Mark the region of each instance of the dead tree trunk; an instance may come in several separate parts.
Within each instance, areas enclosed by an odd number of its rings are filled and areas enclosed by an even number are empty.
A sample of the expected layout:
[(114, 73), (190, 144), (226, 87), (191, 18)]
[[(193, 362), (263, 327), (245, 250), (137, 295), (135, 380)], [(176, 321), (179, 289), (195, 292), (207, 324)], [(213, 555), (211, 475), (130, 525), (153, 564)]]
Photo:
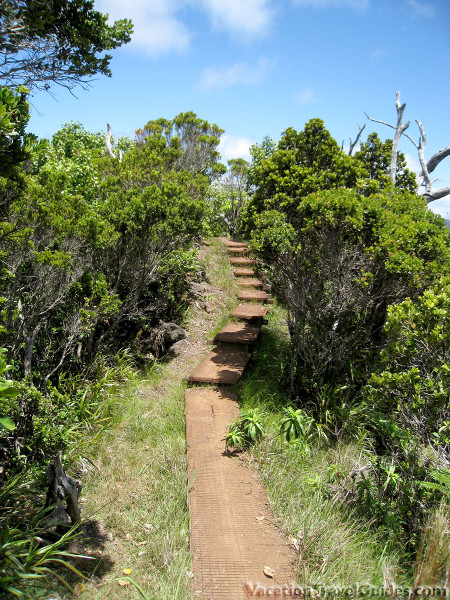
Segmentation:
[[(47, 477), (48, 487), (45, 508), (56, 505), (51, 514), (51, 519), (54, 524), (64, 524), (68, 523), (70, 517), (72, 524), (79, 522), (81, 518), (78, 502), (82, 487), (81, 483), (66, 475), (64, 471), (61, 460), (61, 452), (59, 451), (53, 461), (48, 464), (47, 469)], [(63, 506), (63, 500), (66, 504), (66, 507)]]
[(392, 148), (390, 168), (390, 178), (395, 184), (398, 155), (398, 148), (400, 139), (402, 135), (409, 126), (410, 125), (410, 121), (404, 124), (402, 123), (404, 110), (406, 106), (405, 102), (402, 106), (400, 103), (400, 92), (396, 91), (396, 96), (397, 122), (396, 126), (379, 120), (374, 119), (365, 113), (369, 120), (388, 126), (395, 130)]
[(390, 171), (390, 177), (395, 184), (395, 179), (398, 155), (398, 146), (401, 135), (405, 135), (413, 144), (417, 148), (421, 168), (421, 172), (419, 176), (421, 180), (419, 186), (425, 188), (423, 196), (428, 203), (446, 196), (450, 194), (450, 187), (446, 187), (435, 190), (432, 190), (432, 186), (436, 179), (432, 182), (429, 175), (443, 159), (450, 155), (450, 147), (443, 148), (434, 154), (428, 162), (425, 161), (424, 152), (427, 142), (427, 138), (421, 122), (416, 119), (420, 134), (419, 143), (415, 142), (405, 131), (409, 126), (410, 120), (406, 124), (402, 124), (403, 114), (406, 104), (400, 105), (400, 93), (396, 91), (397, 125), (395, 126), (386, 122), (374, 119), (365, 113), (368, 119), (395, 129), (395, 135), (392, 149)]
[[(105, 138), (106, 151), (111, 158), (115, 159), (116, 157), (112, 149), (111, 143), (112, 131), (111, 124), (107, 122), (107, 132)], [(122, 158), (122, 153), (120, 149), (119, 151), (118, 158), (119, 162), (121, 162)]]
[(112, 149), (111, 144), (112, 129), (110, 123), (107, 123), (107, 132), (105, 137), (105, 141), (106, 149), (108, 154), (111, 158), (115, 158), (115, 155)]

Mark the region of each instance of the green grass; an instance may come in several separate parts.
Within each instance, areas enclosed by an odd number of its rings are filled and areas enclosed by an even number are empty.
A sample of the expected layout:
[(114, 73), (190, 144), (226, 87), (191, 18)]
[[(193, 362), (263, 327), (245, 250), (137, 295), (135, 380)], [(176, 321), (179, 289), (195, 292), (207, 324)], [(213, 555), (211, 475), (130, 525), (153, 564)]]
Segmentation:
[(259, 408), (265, 412), (264, 423), (267, 435), (249, 451), (249, 460), (259, 471), (262, 481), (268, 492), (272, 509), (282, 528), (298, 544), (297, 579), (300, 585), (333, 585), (346, 586), (361, 583), (381, 584), (401, 579), (396, 555), (388, 551), (382, 536), (372, 529), (369, 523), (355, 517), (343, 503), (340, 494), (333, 490), (338, 488), (339, 477), (345, 477), (371, 453), (364, 440), (349, 442), (341, 441), (333, 446), (317, 438), (309, 441), (309, 452), (303, 444), (285, 442), (279, 434), (279, 429), (284, 407), (290, 404), (288, 384), (289, 342), (284, 309), (276, 302), (271, 308), (255, 357), (254, 364), (247, 372), (238, 388), (241, 399), (241, 409)]
[[(148, 378), (135, 389), (134, 393), (124, 394), (120, 414), (108, 430), (104, 431), (93, 460), (96, 465), (85, 478), (83, 493), (83, 518), (90, 524), (89, 529), (97, 532), (93, 537), (85, 537), (83, 544), (96, 559), (95, 567), (84, 573), (90, 578), (83, 595), (83, 599), (118, 598), (137, 598), (158, 599), (162, 597), (183, 599), (189, 597), (190, 573), (190, 558), (188, 546), (189, 521), (188, 517), (184, 411), (184, 390), (179, 373), (171, 371), (169, 364), (155, 368)], [(123, 569), (132, 569), (128, 578)]]
[[(86, 537), (79, 550), (86, 550), (96, 558), (95, 567), (84, 571), (91, 581), (86, 582), (82, 598), (88, 600), (130, 598), (184, 600), (189, 598), (192, 577), (189, 538), (188, 491), (184, 407), (184, 374), (174, 361), (163, 361), (154, 365), (145, 378), (134, 377), (115, 389), (111, 403), (111, 415), (108, 426), (93, 439), (88, 436), (78, 452), (92, 461), (88, 474), (83, 477), (83, 519), (88, 522), (88, 529), (96, 532), (92, 538)], [(227, 255), (218, 253), (224, 246), (214, 239), (204, 261), (209, 283), (224, 292), (216, 298), (211, 298), (213, 310), (211, 316), (193, 307), (186, 315), (184, 325), (189, 328), (203, 328), (205, 323), (220, 322), (221, 326), (236, 303), (236, 285), (233, 280)], [(124, 569), (131, 569), (131, 573), (124, 573)]]

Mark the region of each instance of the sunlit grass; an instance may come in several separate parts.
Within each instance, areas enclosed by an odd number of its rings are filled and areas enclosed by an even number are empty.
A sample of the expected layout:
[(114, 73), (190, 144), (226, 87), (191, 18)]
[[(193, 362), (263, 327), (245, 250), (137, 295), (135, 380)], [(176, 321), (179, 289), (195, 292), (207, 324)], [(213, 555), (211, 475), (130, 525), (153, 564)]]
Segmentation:
[(249, 460), (259, 471), (262, 481), (268, 492), (272, 509), (282, 528), (298, 547), (298, 558), (296, 566), (297, 580), (300, 585), (333, 585), (346, 586), (358, 583), (384, 584), (400, 576), (397, 566), (397, 557), (387, 552), (382, 540), (367, 522), (357, 518), (343, 505), (339, 495), (333, 493), (332, 473), (350, 473), (363, 455), (372, 452), (364, 443), (341, 441), (333, 446), (318, 439), (309, 441), (309, 449), (284, 441), (278, 432), (284, 409), (290, 402), (288, 369), (289, 359), (289, 342), (284, 309), (276, 302), (271, 308), (253, 363), (239, 387), (242, 409), (259, 408), (265, 412), (266, 436), (249, 451)]

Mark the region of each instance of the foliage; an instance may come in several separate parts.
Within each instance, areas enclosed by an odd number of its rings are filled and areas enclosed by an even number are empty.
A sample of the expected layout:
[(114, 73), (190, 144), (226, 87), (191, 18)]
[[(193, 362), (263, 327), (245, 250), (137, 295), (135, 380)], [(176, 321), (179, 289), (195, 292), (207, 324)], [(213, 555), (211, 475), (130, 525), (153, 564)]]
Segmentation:
[(387, 343), (381, 354), (378, 367), (369, 380), (365, 393), (373, 409), (394, 420), (401, 429), (410, 432), (424, 444), (432, 444), (448, 451), (450, 447), (450, 405), (449, 401), (450, 373), (450, 282), (444, 278), (415, 301), (409, 298), (400, 304), (389, 307), (386, 325)]
[[(134, 143), (118, 142), (124, 149), (122, 161), (106, 157), (103, 135), (87, 132), (79, 123), (66, 124), (43, 148), (31, 155), (24, 193), (11, 204), (7, 221), (15, 234), (2, 240), (5, 271), (0, 317), (2, 343), (8, 350), (8, 360), (14, 362), (18, 378), (23, 374), (27, 379), (19, 384), (20, 394), (17, 406), (10, 405), (6, 416), (17, 424), (2, 460), (5, 471), (19, 468), (23, 461), (38, 461), (69, 445), (92, 418), (95, 422), (99, 395), (85, 381), (93, 376), (101, 359), (131, 347), (139, 354), (151, 351), (154, 330), (165, 322), (179, 319), (184, 314), (190, 280), (199, 268), (192, 242), (203, 232), (207, 190), (215, 167), (206, 163), (195, 173), (177, 163), (182, 153), (177, 142), (168, 143), (162, 132), (146, 135)], [(173, 119), (179, 129), (193, 123), (193, 115)], [(210, 140), (208, 160), (216, 161), (215, 141)], [(218, 128), (198, 119), (203, 130), (219, 132)], [(73, 388), (72, 381), (78, 382), (80, 389)]]
[(30, 2), (23, 0), (7, 0), (2, 3), (0, 11), (0, 50), (3, 56), (0, 75), (6, 85), (12, 87), (23, 85), (32, 88), (49, 90), (51, 84), (55, 83), (71, 89), (77, 85), (84, 85), (88, 78), (100, 73), (108, 76), (112, 75), (109, 66), (111, 56), (102, 52), (119, 47), (131, 40), (132, 26), (131, 21), (125, 19), (117, 21), (112, 25), (107, 24), (108, 15), (104, 15), (94, 9), (93, 0), (34, 0)]
[(225, 172), (226, 168), (219, 161), (220, 155), (217, 149), (223, 130), (216, 125), (199, 118), (193, 111), (178, 114), (172, 121), (162, 118), (148, 122), (144, 128), (136, 131), (137, 146), (143, 147), (147, 144), (153, 148), (157, 146), (164, 155), (168, 167), (178, 171), (183, 171), (196, 175), (205, 175), (211, 182)]
[[(13, 233), (14, 228), (7, 220), (10, 204), (24, 187), (24, 179), (22, 167), (29, 155), (30, 148), (35, 144), (35, 137), (25, 133), (25, 128), (29, 118), (29, 105), (27, 101), (27, 88), (20, 88), (17, 94), (6, 87), (0, 87), (0, 234), (1, 238), (9, 236)], [(0, 278), (4, 275), (0, 271)]]
[[(64, 548), (78, 535), (74, 526), (54, 541), (43, 532), (45, 519), (48, 515), (48, 509), (37, 511), (29, 504), (30, 485), (18, 476), (8, 481), (0, 491), (0, 514), (1, 518), (0, 535), (0, 592), (8, 597), (28, 598), (30, 592), (40, 588), (55, 588), (55, 582), (61, 582), (72, 594), (74, 590), (60, 572), (62, 567), (80, 577), (84, 576), (68, 560), (76, 556)], [(78, 559), (87, 557), (77, 556)]]
[[(354, 154), (354, 157), (361, 162), (369, 174), (370, 179), (378, 182), (381, 189), (392, 187), (392, 181), (390, 175), (390, 165), (393, 141), (390, 138), (382, 142), (376, 133), (370, 133), (366, 142), (362, 142), (360, 150)], [(412, 192), (417, 192), (417, 186), (415, 174), (406, 168), (406, 160), (404, 154), (399, 151), (396, 168), (395, 187)]]
[(240, 418), (232, 423), (225, 439), (226, 447), (244, 448), (261, 439), (264, 435), (265, 430), (263, 422), (265, 416), (263, 412), (256, 408), (241, 412)]
[(11, 381), (4, 378), (4, 373), (12, 369), (11, 365), (7, 365), (5, 358), (6, 349), (0, 347), (0, 433), (2, 430), (13, 431), (15, 427), (14, 423), (10, 418), (6, 416), (7, 413), (13, 405), (14, 398), (16, 398), (20, 391), (17, 388)]
[[(382, 330), (388, 305), (402, 301), (406, 297), (416, 297), (448, 268), (449, 240), (441, 219), (426, 209), (425, 203), (417, 197), (400, 192), (379, 194), (372, 197), (365, 197), (352, 190), (339, 189), (335, 191), (322, 191), (303, 198), (294, 212), (289, 205), (286, 211), (269, 208), (253, 218), (252, 244), (255, 250), (272, 268), (272, 277), (288, 308), (288, 321), (292, 345), (292, 385), (294, 393), (313, 408), (319, 421), (326, 422), (330, 412), (337, 418), (337, 431), (352, 409), (351, 396), (368, 376), (376, 354), (383, 342)], [(340, 404), (343, 412), (336, 414), (336, 404)]]
[(366, 172), (359, 161), (345, 155), (326, 129), (322, 120), (313, 118), (305, 126), (304, 131), (298, 132), (291, 127), (285, 130), (276, 149), (270, 140), (265, 140), (261, 147), (257, 146), (251, 149), (253, 161), (249, 171), (249, 186), (255, 190), (249, 205), (247, 221), (244, 220), (243, 229), (245, 233), (250, 234), (252, 227), (251, 214), (274, 210), (282, 212), (295, 219), (296, 210), (303, 197), (319, 190), (356, 186), (358, 180), (366, 177)]
[(249, 195), (246, 189), (249, 164), (243, 159), (232, 159), (228, 161), (228, 171), (219, 179), (214, 182), (209, 191), (208, 198), (208, 213), (206, 217), (209, 230), (214, 235), (222, 235), (224, 234), (235, 235), (239, 229), (242, 214), (249, 200)]
[(285, 409), (285, 412), (280, 424), (280, 434), (284, 436), (287, 442), (290, 442), (298, 439), (302, 437), (305, 438), (310, 430), (313, 420), (306, 412), (301, 409), (295, 409), (290, 406)]

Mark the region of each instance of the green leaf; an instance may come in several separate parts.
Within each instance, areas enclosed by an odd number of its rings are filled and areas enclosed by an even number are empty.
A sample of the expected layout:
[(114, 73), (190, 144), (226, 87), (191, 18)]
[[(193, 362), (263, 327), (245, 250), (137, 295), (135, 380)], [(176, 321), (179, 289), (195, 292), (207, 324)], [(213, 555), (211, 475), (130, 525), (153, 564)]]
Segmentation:
[(7, 430), (12, 431), (15, 429), (15, 425), (12, 420), (6, 417), (0, 417), (0, 430)]

